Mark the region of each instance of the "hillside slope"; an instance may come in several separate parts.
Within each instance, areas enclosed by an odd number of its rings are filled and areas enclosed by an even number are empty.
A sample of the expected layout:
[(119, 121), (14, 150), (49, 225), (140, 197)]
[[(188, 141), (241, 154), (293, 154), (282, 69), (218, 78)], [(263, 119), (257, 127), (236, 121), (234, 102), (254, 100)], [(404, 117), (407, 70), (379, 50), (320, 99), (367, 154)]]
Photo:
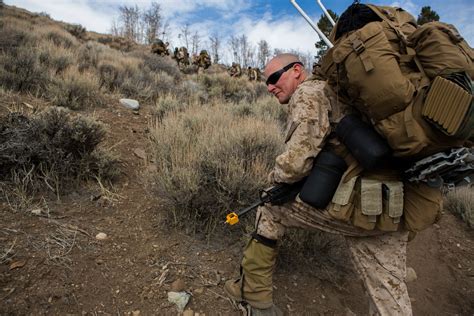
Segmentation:
[[(150, 129), (157, 116), (155, 93), (161, 98), (161, 91), (147, 90), (140, 111), (132, 111), (119, 104), (118, 99), (128, 92), (141, 91), (133, 83), (104, 90), (104, 83), (96, 90), (105, 93), (100, 106), (85, 106), (73, 112), (103, 123), (107, 132), (102, 146), (120, 159), (120, 175), (112, 186), (96, 181), (88, 181), (60, 196), (45, 188), (44, 195), (32, 197), (29, 205), (21, 210), (12, 206), (12, 201), (1, 197), (0, 205), (0, 315), (177, 315), (177, 307), (168, 301), (168, 291), (180, 287), (193, 295), (187, 307), (200, 315), (238, 315), (222, 291), (224, 282), (237, 274), (244, 241), (240, 234), (218, 234), (209, 239), (200, 233), (184, 232), (167, 225), (168, 210), (163, 207), (154, 187), (152, 174), (156, 172)], [(415, 315), (474, 315), (474, 232), (452, 214), (446, 213), (440, 223), (421, 233), (408, 246), (408, 265), (416, 271), (417, 279), (408, 284)], [(275, 277), (275, 300), (287, 315), (367, 315), (368, 303), (361, 283), (352, 269), (346, 248), (340, 238), (332, 238), (325, 251), (320, 254), (329, 258), (294, 258), (288, 253), (283, 253)], [(31, 116), (57, 102), (56, 96), (43, 95), (37, 91), (14, 91), (0, 88), (0, 117), (15, 111)], [(99, 40), (112, 47), (129, 50), (131, 45), (97, 34), (81, 33), (72, 45), (83, 45), (88, 40)], [(171, 91), (176, 88), (178, 79), (193, 87), (197, 86), (195, 75), (176, 74), (157, 81)], [(9, 7), (9, 18), (29, 19), (40, 25), (51, 22), (56, 27), (66, 27), (46, 18)], [(140, 52), (133, 56), (143, 56), (147, 47), (139, 47)], [(97, 239), (99, 233), (107, 234), (105, 239)], [(125, 55), (118, 51), (108, 57)], [(161, 64), (172, 68), (168, 62)], [(238, 93), (233, 98), (242, 98)]]
[[(175, 313), (176, 309), (166, 298), (173, 282), (180, 278), (193, 297), (188, 307), (199, 313), (228, 315), (233, 309), (223, 295), (223, 282), (237, 274), (242, 242), (226, 239), (205, 241), (162, 226), (159, 202), (146, 188), (143, 180), (150, 167), (149, 158), (137, 156), (149, 150), (147, 136), (150, 113), (146, 107), (137, 115), (115, 103), (95, 111), (95, 116), (110, 128), (107, 141), (123, 159), (123, 174), (117, 184), (115, 194), (102, 194), (94, 187), (81, 189), (62, 198), (60, 202), (48, 201), (40, 216), (31, 213), (12, 213), (4, 203), (1, 207), (0, 241), (3, 249), (11, 248), (10, 260), (0, 265), (0, 286), (2, 290), (1, 314), (63, 315), (68, 314), (129, 314), (138, 310), (142, 315)], [(409, 284), (415, 315), (471, 315), (474, 310), (474, 273), (472, 269), (474, 257), (473, 232), (451, 214), (446, 214), (440, 224), (421, 233), (409, 246), (408, 265), (415, 269), (419, 279)], [(329, 276), (315, 274), (309, 264), (301, 263), (297, 266), (278, 268), (275, 284), (277, 304), (291, 314), (346, 315), (347, 309), (359, 315), (367, 314), (367, 301), (356, 275), (350, 271), (336, 284)], [(95, 237), (100, 231), (107, 234), (107, 240), (98, 241)]]

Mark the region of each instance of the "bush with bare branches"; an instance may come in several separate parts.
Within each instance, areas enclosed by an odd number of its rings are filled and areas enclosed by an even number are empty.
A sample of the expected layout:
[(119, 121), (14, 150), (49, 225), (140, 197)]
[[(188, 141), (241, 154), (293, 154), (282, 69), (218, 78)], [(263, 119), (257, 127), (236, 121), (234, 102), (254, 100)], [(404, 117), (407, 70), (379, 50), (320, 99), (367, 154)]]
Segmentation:
[(31, 118), (18, 113), (12, 113), (0, 118), (0, 179), (3, 183), (24, 184), (24, 191), (31, 194), (41, 190), (45, 185), (55, 193), (59, 194), (78, 183), (78, 181), (97, 177), (107, 180), (113, 180), (118, 174), (117, 159), (112, 157), (98, 147), (105, 135), (105, 131), (102, 125), (90, 119), (80, 116), (72, 117), (67, 110), (53, 107)]

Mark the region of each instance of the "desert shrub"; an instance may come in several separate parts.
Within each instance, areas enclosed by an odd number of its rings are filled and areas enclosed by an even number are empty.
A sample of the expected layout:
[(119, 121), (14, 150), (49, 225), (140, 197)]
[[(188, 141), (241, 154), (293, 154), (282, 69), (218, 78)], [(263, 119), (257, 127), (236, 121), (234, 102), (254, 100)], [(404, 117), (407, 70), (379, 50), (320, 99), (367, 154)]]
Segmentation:
[(60, 77), (55, 77), (54, 81), (47, 87), (47, 97), (51, 100), (53, 105), (64, 107), (75, 110), (102, 105), (103, 99), (99, 89), (99, 80), (93, 73), (85, 72), (81, 73), (76, 69), (71, 69)]
[(219, 64), (212, 64), (207, 70), (206, 68), (206, 73), (209, 74), (218, 74), (227, 73), (227, 68), (225, 65)]
[(86, 28), (84, 27), (80, 24), (66, 24), (65, 28), (69, 33), (77, 38), (84, 38), (84, 37), (86, 33)]
[(105, 130), (102, 125), (90, 119), (80, 116), (72, 117), (66, 110), (53, 107), (31, 118), (17, 113), (12, 113), (0, 118), (0, 180), (6, 182), (14, 182), (15, 178), (29, 178), (26, 190), (32, 194), (46, 187), (58, 194), (77, 183), (75, 180), (83, 180), (95, 177), (111, 180), (118, 175), (117, 160), (98, 148), (105, 135)]
[(181, 73), (175, 61), (168, 57), (164, 57), (153, 54), (147, 54), (143, 53), (144, 66), (147, 67), (150, 71), (157, 72), (163, 72), (174, 78), (175, 80), (179, 80), (181, 77)]
[(124, 78), (124, 70), (117, 64), (106, 61), (99, 63), (97, 71), (99, 75), (100, 81), (100, 86), (105, 88), (113, 93), (117, 89), (123, 84)]
[(175, 84), (173, 78), (164, 72), (157, 73), (153, 73), (145, 71), (134, 73), (131, 77), (126, 77), (120, 89), (121, 93), (127, 97), (135, 98), (144, 101), (154, 100), (160, 96), (169, 94), (175, 90)]
[(96, 40), (102, 44), (106, 45), (111, 48), (115, 50), (127, 52), (129, 52), (136, 48), (137, 44), (131, 40), (126, 38), (114, 36), (106, 35), (108, 36), (100, 37)]
[(93, 68), (97, 68), (98, 64), (99, 64), (100, 56), (103, 50), (108, 48), (103, 45), (99, 44), (95, 42), (88, 42), (82, 45), (78, 49), (77, 57), (78, 69), (82, 71)]
[(257, 99), (253, 105), (256, 115), (262, 118), (270, 118), (275, 120), (279, 122), (283, 127), (286, 123), (287, 117), (287, 113), (286, 106), (279, 104), (275, 97), (265, 93), (265, 95)]
[(76, 47), (78, 43), (75, 37), (63, 29), (56, 26), (43, 26), (43, 27), (35, 29), (35, 33), (37, 33), (39, 37), (51, 41), (55, 45), (59, 47), (69, 48)]
[(467, 186), (463, 186), (454, 189), (447, 193), (445, 197), (444, 209), (450, 211), (455, 214), (462, 218), (470, 227), (474, 227), (474, 188)]
[(47, 70), (41, 67), (37, 53), (29, 47), (23, 46), (8, 54), (0, 55), (0, 81), (0, 85), (8, 89), (16, 91), (37, 93), (43, 90), (49, 81), (49, 76)]
[(10, 54), (16, 51), (19, 47), (23, 47), (25, 46), (32, 47), (36, 45), (37, 39), (34, 35), (29, 32), (29, 25), (24, 22), (22, 23), (15, 19), (5, 19), (8, 21), (3, 21), (0, 24), (0, 52)]
[(218, 222), (225, 218), (226, 210), (246, 205), (258, 197), (258, 192), (264, 185), (266, 176), (273, 164), (273, 159), (281, 149), (278, 128), (274, 122), (258, 120), (252, 117), (237, 118), (223, 106), (218, 105), (211, 107), (192, 106), (182, 112), (170, 112), (161, 122), (152, 128), (152, 138), (155, 157), (158, 171), (156, 176), (157, 192), (175, 225), (182, 223), (195, 223), (192, 228), (199, 231), (210, 233)]
[(202, 85), (193, 80), (185, 80), (180, 82), (177, 88), (177, 92), (182, 100), (186, 100), (190, 103), (207, 103), (209, 98), (207, 93)]
[(241, 117), (250, 116), (254, 116), (264, 120), (273, 120), (278, 122), (281, 127), (285, 126), (287, 114), (285, 106), (279, 104), (274, 97), (268, 95), (258, 99), (254, 103), (245, 102), (233, 103), (229, 104), (230, 111), (236, 115)]
[(250, 82), (244, 78), (233, 78), (224, 73), (223, 74), (211, 75), (204, 75), (199, 77), (199, 81), (205, 88), (210, 98), (219, 99), (224, 99), (225, 101), (236, 102), (253, 102), (261, 95), (257, 94), (256, 84)]
[(75, 62), (75, 57), (73, 54), (72, 50), (58, 47), (48, 42), (40, 44), (37, 49), (39, 57), (39, 62), (46, 68), (50, 70), (53, 75), (57, 75), (63, 72), (70, 66)]
[(241, 103), (234, 104), (230, 107), (230, 111), (235, 115), (241, 117), (255, 116), (255, 109), (253, 108), (254, 104), (245, 102), (239, 102)]
[(153, 115), (157, 122), (161, 122), (165, 116), (169, 113), (176, 112), (180, 112), (186, 109), (190, 105), (177, 96), (170, 94), (162, 96), (158, 98), (155, 104), (155, 108), (153, 110)]
[(257, 99), (263, 97), (268, 96), (269, 94), (266, 84), (262, 82), (253, 82), (256, 96)]

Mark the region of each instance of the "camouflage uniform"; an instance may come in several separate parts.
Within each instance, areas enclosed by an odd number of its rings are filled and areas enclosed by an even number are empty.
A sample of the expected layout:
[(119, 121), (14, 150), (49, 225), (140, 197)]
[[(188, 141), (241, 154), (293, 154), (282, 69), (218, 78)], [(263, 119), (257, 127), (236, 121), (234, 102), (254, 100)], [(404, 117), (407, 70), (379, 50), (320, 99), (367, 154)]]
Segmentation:
[(162, 40), (158, 39), (153, 42), (151, 50), (152, 52), (161, 56), (167, 56), (169, 55), (168, 46), (170, 44), (166, 43), (165, 45)]
[(211, 64), (211, 60), (206, 50), (201, 50), (200, 54), (198, 55), (194, 55), (193, 58), (193, 64), (198, 66), (198, 73), (202, 73), (204, 69), (205, 69), (209, 68)]
[(249, 81), (257, 81), (258, 79), (258, 75), (257, 68), (248, 67), (247, 72), (247, 74)]
[(229, 75), (232, 77), (240, 77), (242, 73), (240, 64), (233, 62), (232, 65), (229, 70)]
[(182, 70), (187, 66), (189, 66), (190, 62), (189, 61), (189, 54), (186, 48), (186, 47), (183, 46), (178, 49), (177, 47), (175, 50), (175, 58), (177, 62), (179, 69)]
[[(258, 207), (255, 228), (254, 239), (247, 245), (242, 262), (242, 274), (240, 278), (225, 285), (225, 289), (229, 296), (245, 301), (255, 308), (264, 309), (273, 306), (273, 289), (271, 277), (276, 260), (276, 242), (283, 237), (286, 227), (297, 227), (307, 229), (316, 229), (345, 236), (350, 250), (355, 267), (363, 281), (370, 298), (370, 315), (412, 315), (411, 304), (405, 283), (406, 271), (406, 247), (409, 233), (397, 224), (393, 232), (386, 232), (375, 228), (370, 230), (362, 229), (363, 225), (356, 225), (352, 218), (359, 212), (360, 206), (354, 198), (358, 196), (353, 193), (358, 176), (352, 176), (347, 182), (342, 181), (335, 195), (339, 197), (343, 194), (348, 197), (346, 203), (353, 212), (351, 216), (344, 220), (336, 220), (334, 214), (335, 204), (330, 203), (327, 209), (318, 210), (303, 202), (297, 197), (295, 201), (280, 206), (266, 205)], [(331, 132), (338, 120), (352, 109), (338, 101), (337, 97), (324, 82), (310, 78), (301, 83), (292, 96), (288, 105), (289, 113), (285, 140), (286, 146), (285, 151), (276, 158), (275, 166), (269, 175), (269, 181), (276, 183), (295, 183), (309, 174), (313, 165), (313, 160), (325, 146), (342, 147), (336, 138), (332, 138)], [(405, 206), (419, 209), (430, 208), (440, 208), (438, 192), (430, 193), (424, 200), (412, 193), (418, 190), (407, 185), (404, 200)], [(356, 169), (349, 167), (346, 175)], [(240, 293), (234, 289), (240, 286)]]

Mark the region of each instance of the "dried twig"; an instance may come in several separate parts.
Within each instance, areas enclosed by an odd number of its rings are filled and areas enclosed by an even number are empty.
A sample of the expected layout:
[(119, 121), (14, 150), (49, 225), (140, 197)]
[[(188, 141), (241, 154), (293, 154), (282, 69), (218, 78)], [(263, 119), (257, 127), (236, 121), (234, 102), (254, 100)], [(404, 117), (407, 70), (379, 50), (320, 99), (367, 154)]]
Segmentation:
[(15, 246), (16, 242), (17, 239), (15, 238), (12, 244), (9, 249), (7, 249), (5, 253), (0, 257), (0, 263), (2, 264), (6, 262), (7, 260), (11, 258), (11, 254), (14, 246)]

